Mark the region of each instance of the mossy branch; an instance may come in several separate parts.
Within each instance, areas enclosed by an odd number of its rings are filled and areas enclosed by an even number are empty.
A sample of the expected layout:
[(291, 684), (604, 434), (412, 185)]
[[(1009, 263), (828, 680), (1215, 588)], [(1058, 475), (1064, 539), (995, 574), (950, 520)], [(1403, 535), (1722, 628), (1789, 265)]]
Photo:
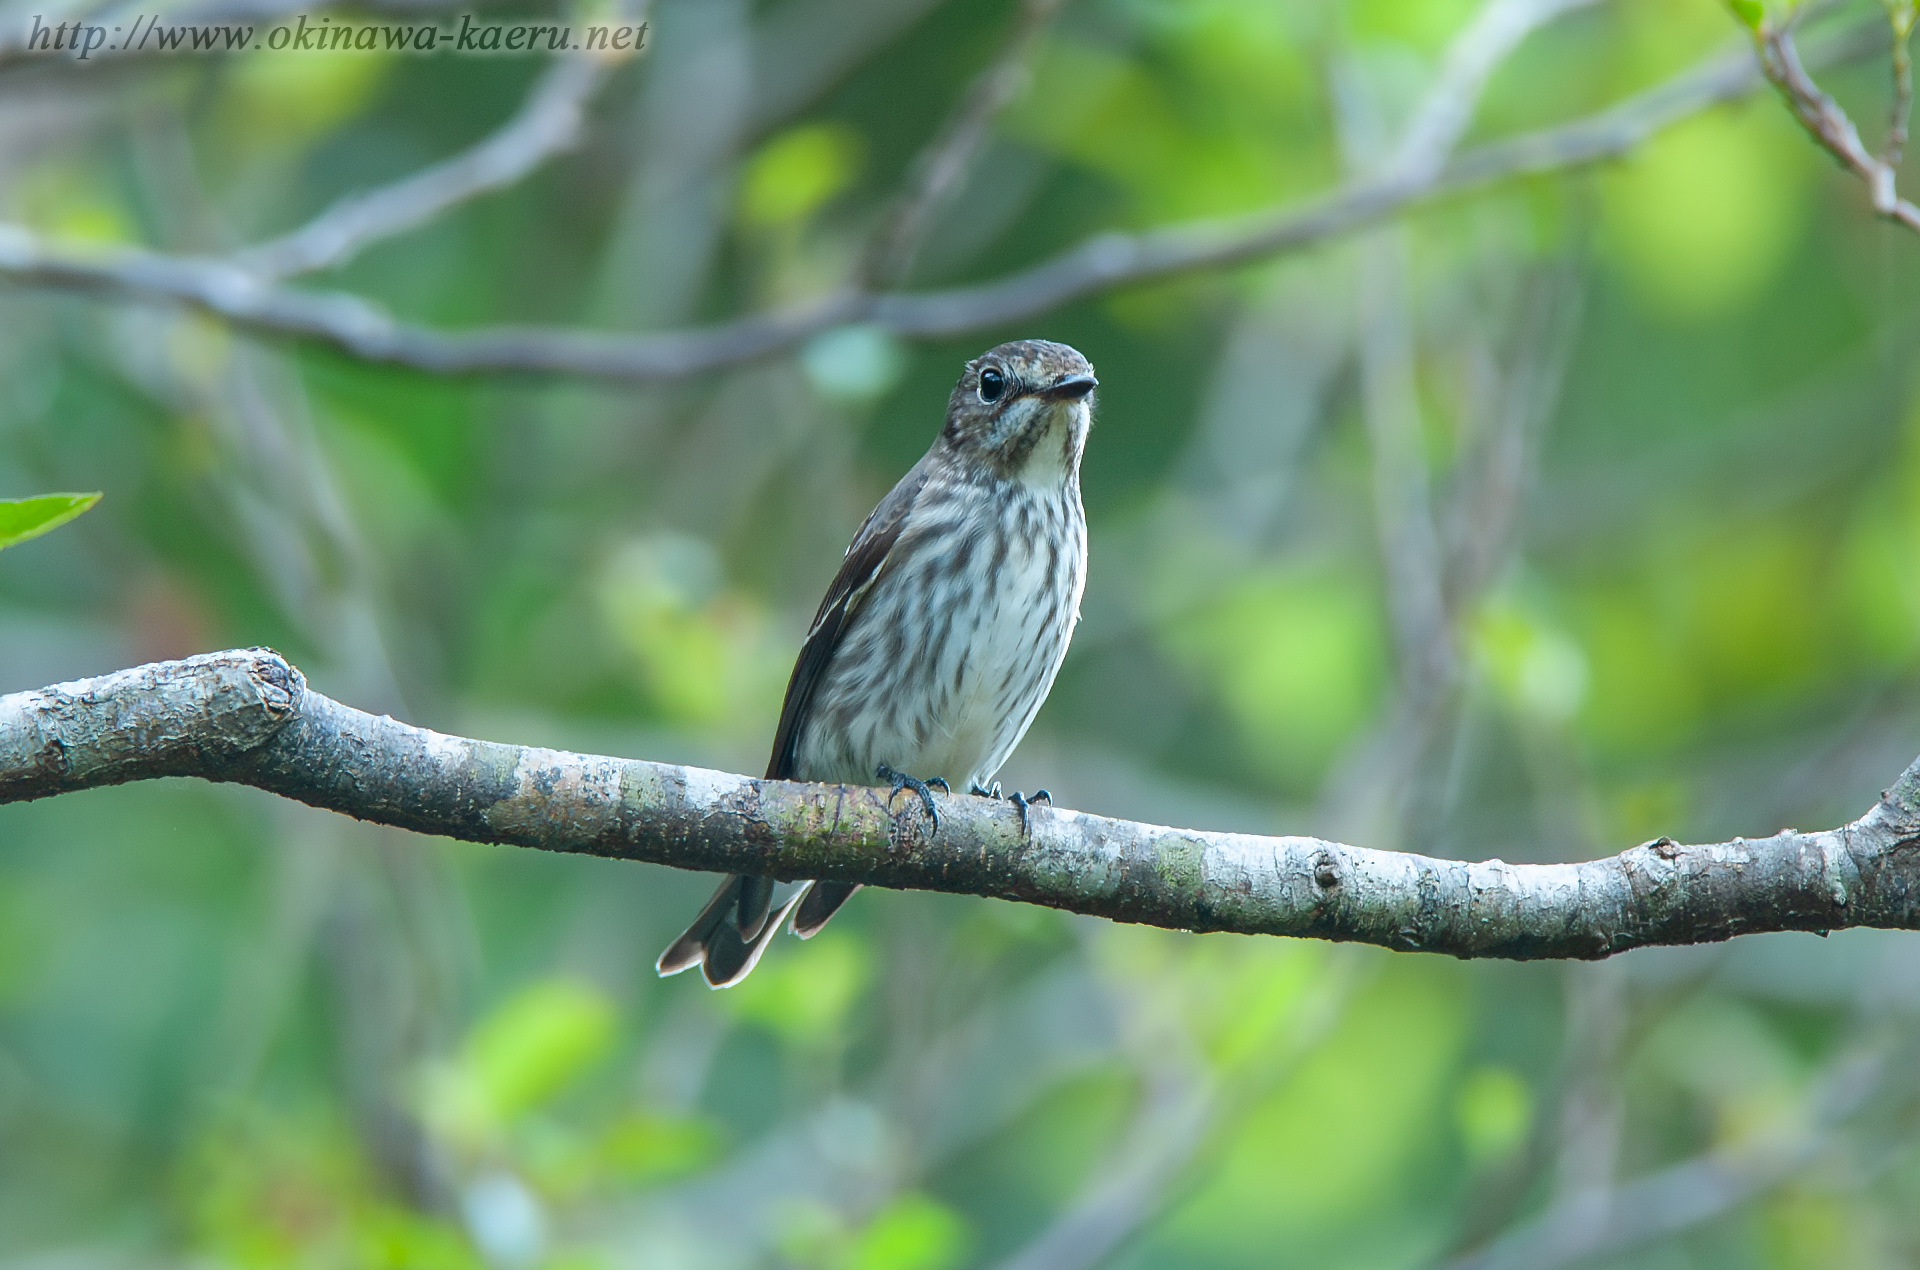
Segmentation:
[(1472, 957), (1597, 959), (1637, 946), (1699, 943), (1770, 930), (1828, 931), (1854, 926), (1920, 929), (1920, 759), (1858, 820), (1836, 829), (1694, 846), (1660, 839), (1607, 858), (1574, 864), (1469, 863), (1344, 845), (1308, 837), (1265, 837), (1158, 826), (1039, 806), (1025, 834), (1017, 810), (1002, 802), (959, 796), (944, 799), (937, 834), (913, 798), (890, 800), (884, 788), (770, 781), (644, 760), (578, 754), (450, 736), (364, 713), (309, 689), (299, 671), (270, 649), (207, 654), (0, 698), (0, 803), (168, 775), (243, 783), (326, 809), (423, 833), (715, 871), (740, 871), (1007, 898), (1125, 921), (1177, 929), (1310, 937)]

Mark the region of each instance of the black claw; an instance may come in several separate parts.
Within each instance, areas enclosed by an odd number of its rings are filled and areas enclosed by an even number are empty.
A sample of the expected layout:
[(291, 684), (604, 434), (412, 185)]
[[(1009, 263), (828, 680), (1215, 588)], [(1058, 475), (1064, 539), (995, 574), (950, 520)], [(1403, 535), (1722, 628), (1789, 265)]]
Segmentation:
[(891, 783), (889, 802), (903, 789), (910, 789), (918, 795), (932, 823), (932, 832), (937, 835), (939, 828), (939, 815), (931, 793), (931, 786), (938, 785), (944, 793), (951, 794), (950, 788), (945, 780), (939, 777), (922, 780), (898, 771), (883, 762), (875, 771), (878, 777)]
[(1029, 797), (1019, 792), (1003, 793), (1001, 783), (996, 780), (990, 788), (983, 788), (976, 783), (969, 790), (973, 795), (1012, 802), (1018, 810), (1021, 818), (1023, 836), (1031, 837), (1030, 808), (1032, 804), (1043, 801), (1051, 807), (1052, 803), (1050, 792), (1042, 788)]
[(1031, 837), (1030, 812), (1030, 803), (1026, 796), (1016, 790), (1009, 799), (1019, 811), (1022, 827), (1022, 837)]

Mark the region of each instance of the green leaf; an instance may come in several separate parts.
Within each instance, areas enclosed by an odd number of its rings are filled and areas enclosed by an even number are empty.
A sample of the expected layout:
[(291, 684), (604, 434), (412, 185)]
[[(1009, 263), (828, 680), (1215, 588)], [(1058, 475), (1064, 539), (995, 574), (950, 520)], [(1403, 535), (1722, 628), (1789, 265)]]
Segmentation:
[(501, 1122), (510, 1121), (553, 1096), (605, 1054), (614, 1039), (615, 1007), (599, 989), (570, 979), (553, 979), (530, 984), (506, 1000), (477, 1025), (467, 1040), (461, 1066), (464, 1074), (483, 1098), (489, 1112)]
[(877, 1214), (855, 1243), (845, 1263), (847, 1270), (945, 1270), (963, 1260), (969, 1243), (969, 1231), (963, 1220), (949, 1208), (925, 1195), (909, 1193), (898, 1198)]
[(1740, 20), (1751, 30), (1758, 31), (1764, 23), (1766, 16), (1765, 8), (1761, 0), (1728, 0), (1729, 6), (1735, 15)]
[(1522, 1078), (1510, 1069), (1496, 1066), (1483, 1066), (1467, 1075), (1459, 1089), (1456, 1106), (1456, 1117), (1462, 1145), (1469, 1160), (1479, 1163), (1508, 1156), (1522, 1144), (1531, 1125), (1532, 1103), (1530, 1091)]
[(74, 518), (94, 505), (102, 496), (100, 492), (53, 494), (14, 500), (0, 500), (0, 548), (9, 547), (37, 536)]
[(470, 1151), (487, 1149), (521, 1118), (548, 1102), (605, 1055), (615, 1039), (616, 1009), (604, 993), (591, 985), (568, 978), (552, 978), (528, 984), (495, 1007), (471, 1029), (455, 1059), (427, 1069), (422, 1092), (424, 1115), (436, 1130)]

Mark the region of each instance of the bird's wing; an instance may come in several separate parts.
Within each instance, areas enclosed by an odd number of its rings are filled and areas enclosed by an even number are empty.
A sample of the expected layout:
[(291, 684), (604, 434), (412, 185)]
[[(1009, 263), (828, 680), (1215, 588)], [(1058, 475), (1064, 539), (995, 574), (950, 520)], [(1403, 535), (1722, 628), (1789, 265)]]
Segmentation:
[(829, 588), (800, 651), (789, 682), (767, 770), (767, 779), (792, 779), (800, 731), (815, 690), (842, 637), (886, 563), (929, 476), (930, 466), (924, 458), (877, 505), (850, 544), (840, 569)]

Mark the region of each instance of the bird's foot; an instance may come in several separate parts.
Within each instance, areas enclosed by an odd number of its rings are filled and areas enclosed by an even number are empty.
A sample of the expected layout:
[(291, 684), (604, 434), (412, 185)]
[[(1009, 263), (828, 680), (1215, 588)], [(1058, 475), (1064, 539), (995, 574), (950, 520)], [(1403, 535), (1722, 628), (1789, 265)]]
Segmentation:
[(897, 771), (887, 764), (881, 763), (875, 772), (878, 777), (891, 783), (889, 803), (904, 789), (909, 789), (917, 794), (932, 823), (933, 833), (937, 835), (939, 826), (939, 815), (929, 787), (937, 785), (945, 793), (950, 795), (950, 788), (945, 780), (939, 777), (922, 780)]
[(1023, 836), (1031, 836), (1030, 809), (1032, 804), (1043, 801), (1051, 807), (1052, 803), (1050, 792), (1043, 788), (1029, 796), (1019, 792), (1003, 793), (1001, 783), (995, 780), (989, 788), (983, 788), (977, 784), (973, 785), (970, 791), (973, 795), (1012, 802), (1018, 810), (1021, 818)]

